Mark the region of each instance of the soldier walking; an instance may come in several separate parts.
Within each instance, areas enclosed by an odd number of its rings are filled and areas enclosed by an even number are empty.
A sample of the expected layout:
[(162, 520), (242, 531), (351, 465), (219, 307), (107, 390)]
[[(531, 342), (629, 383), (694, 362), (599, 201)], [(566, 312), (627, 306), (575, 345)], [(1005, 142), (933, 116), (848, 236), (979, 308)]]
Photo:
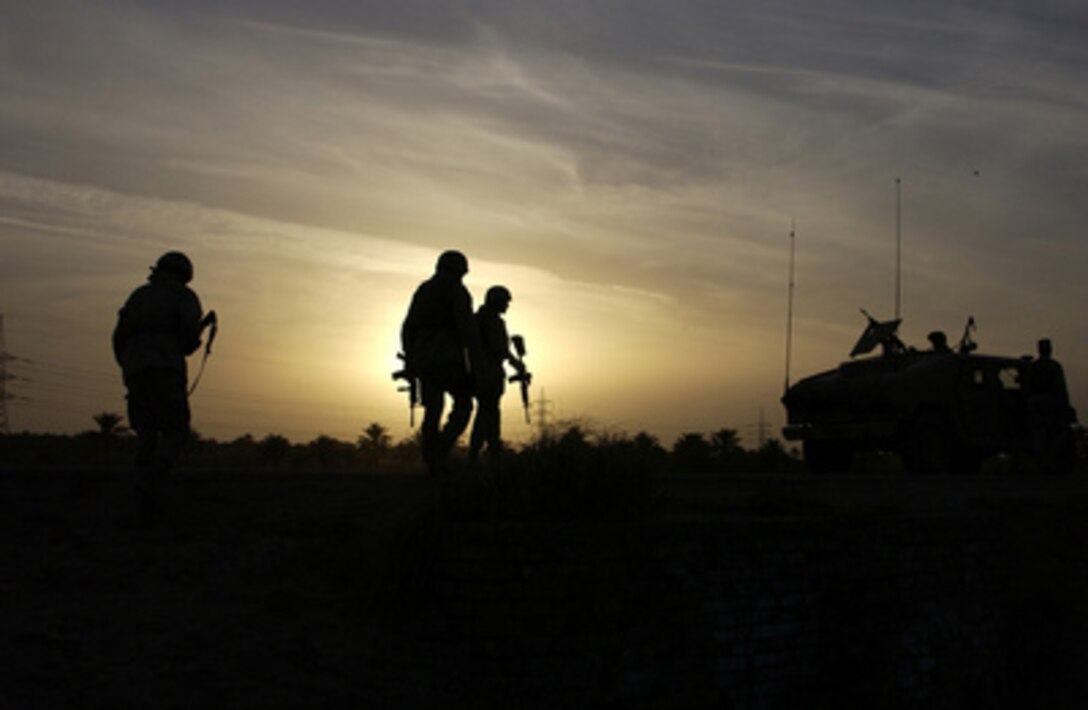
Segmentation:
[(151, 269), (148, 282), (134, 290), (121, 309), (112, 336), (112, 345), (116, 361), (120, 365), (127, 394), (128, 419), (137, 436), (136, 470), (134, 483), (142, 505), (145, 522), (154, 522), (162, 513), (161, 487), (191, 431), (186, 358), (200, 347), (200, 335), (204, 325), (201, 305), (196, 293), (186, 285), (193, 279), (193, 265), (184, 253), (172, 251), (162, 255)]
[(521, 376), (525, 374), (525, 367), (521, 360), (510, 352), (510, 342), (503, 315), (507, 311), (512, 298), (510, 291), (503, 286), (496, 285), (487, 290), (484, 303), (478, 310), (475, 317), (482, 343), (482, 357), (476, 372), (477, 411), (470, 438), (469, 461), (476, 461), (484, 445), (492, 456), (502, 451), (500, 402), (505, 389), (506, 375), (503, 363), (510, 362)]
[[(447, 470), (449, 454), (466, 428), (472, 413), (473, 383), (473, 370), (480, 357), (480, 337), (473, 317), (471, 296), (463, 284), (463, 278), (468, 271), (468, 261), (460, 251), (450, 250), (439, 255), (434, 275), (417, 288), (402, 326), (401, 337), (406, 373), (419, 379), (424, 416), (421, 427), (423, 459), (431, 476)], [(452, 407), (444, 426), (442, 420), (447, 394), (452, 398)]]

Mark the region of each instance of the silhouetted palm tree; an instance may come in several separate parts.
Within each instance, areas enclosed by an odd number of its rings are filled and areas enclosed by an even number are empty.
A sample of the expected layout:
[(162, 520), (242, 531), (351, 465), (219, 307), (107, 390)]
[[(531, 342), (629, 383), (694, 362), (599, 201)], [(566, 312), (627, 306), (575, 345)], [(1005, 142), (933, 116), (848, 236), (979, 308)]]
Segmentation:
[(701, 433), (689, 433), (682, 433), (674, 444), (671, 451), (673, 464), (678, 471), (689, 473), (707, 473), (711, 471), (712, 447)]
[(372, 422), (364, 431), (362, 435), (357, 440), (357, 445), (360, 450), (364, 451), (383, 452), (388, 450), (392, 444), (392, 440), (387, 428), (377, 422)]
[(738, 432), (733, 429), (724, 428), (711, 435), (710, 444), (716, 470), (722, 472), (736, 472), (742, 467), (742, 463), (746, 453), (741, 445)]
[(376, 471), (383, 466), (392, 448), (392, 440), (387, 428), (377, 422), (372, 422), (357, 439), (356, 446), (364, 470)]
[(127, 432), (128, 428), (122, 425), (124, 419), (122, 415), (112, 412), (102, 412), (92, 417), (99, 428), (98, 434), (103, 442), (103, 447), (104, 463), (108, 464), (110, 459), (110, 453), (112, 442), (120, 436)]

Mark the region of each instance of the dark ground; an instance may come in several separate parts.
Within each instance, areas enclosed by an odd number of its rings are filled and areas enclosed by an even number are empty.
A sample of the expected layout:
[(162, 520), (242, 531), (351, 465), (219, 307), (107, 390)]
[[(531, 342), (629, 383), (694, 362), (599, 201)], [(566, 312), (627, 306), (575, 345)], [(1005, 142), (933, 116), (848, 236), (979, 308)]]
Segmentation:
[(381, 695), (363, 668), (374, 655), (368, 598), (401, 515), (408, 515), (423, 489), (415, 477), (256, 476), (235, 475), (178, 477), (167, 519), (154, 529), (139, 529), (127, 475), (94, 473), (0, 474), (0, 521), (4, 564), (0, 576), (4, 654), (0, 669), (0, 695), (5, 707), (110, 705), (199, 706), (327, 705)]
[[(0, 472), (0, 634), (0, 703), (3, 707), (124, 706), (381, 706), (413, 679), (386, 677), (381, 671), (386, 655), (395, 652), (379, 628), (387, 576), (434, 487), (419, 476), (236, 474), (181, 475), (174, 481), (169, 514), (161, 526), (138, 528), (127, 474), (120, 471), (70, 471), (66, 472)], [(1088, 658), (1082, 638), (1088, 611), (1088, 477), (706, 477), (670, 478), (661, 517), (680, 521), (755, 515), (996, 515), (1007, 535), (1007, 594), (1018, 621), (1011, 630), (1021, 648), (1023, 682), (1067, 697), (1086, 688), (1080, 674)]]

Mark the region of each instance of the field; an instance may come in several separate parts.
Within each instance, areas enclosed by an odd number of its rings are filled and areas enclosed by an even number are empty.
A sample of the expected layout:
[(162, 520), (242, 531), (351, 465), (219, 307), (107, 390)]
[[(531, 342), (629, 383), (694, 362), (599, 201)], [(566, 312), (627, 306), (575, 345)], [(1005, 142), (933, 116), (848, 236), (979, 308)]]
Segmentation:
[[(140, 527), (125, 471), (0, 472), (0, 519), (3, 566), (0, 570), (4, 656), (0, 665), (0, 698), (6, 707), (113, 706), (324, 706), (409, 704), (414, 678), (384, 672), (392, 654), (411, 654), (382, 628), (390, 604), (389, 585), (411, 562), (408, 543), (423, 516), (443, 505), (442, 485), (416, 475), (180, 474), (172, 483), (168, 516), (155, 528)], [(996, 515), (1008, 536), (1007, 583), (1023, 650), (1025, 680), (1064, 694), (1084, 689), (1078, 666), (1086, 660), (1080, 641), (1088, 612), (1088, 478), (928, 477), (684, 476), (655, 480), (651, 516), (662, 520), (705, 521), (724, 516), (875, 516)]]

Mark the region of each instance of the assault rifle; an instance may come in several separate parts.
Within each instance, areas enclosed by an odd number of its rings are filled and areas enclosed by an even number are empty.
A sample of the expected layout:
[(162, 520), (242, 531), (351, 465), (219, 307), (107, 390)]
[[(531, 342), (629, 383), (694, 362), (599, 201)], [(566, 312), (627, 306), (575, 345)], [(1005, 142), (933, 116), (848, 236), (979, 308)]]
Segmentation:
[(970, 316), (967, 321), (964, 331), (957, 349), (959, 353), (964, 354), (970, 353), (977, 349), (977, 344), (973, 341), (971, 333), (976, 329), (976, 323), (974, 317)]
[(210, 327), (208, 339), (206, 341), (200, 367), (196, 377), (193, 382), (188, 391), (188, 395), (192, 395), (195, 391), (204, 373), (205, 368), (212, 351), (212, 346), (218, 331), (218, 319), (215, 310), (209, 310), (202, 319), (199, 324), (198, 328), (201, 333), (206, 329)]
[(408, 369), (406, 357), (404, 353), (398, 353), (397, 357), (405, 363), (405, 367), (392, 373), (393, 381), (404, 380), (405, 384), (398, 387), (398, 392), (405, 392), (408, 394), (409, 406), (410, 426), (414, 428), (414, 411), (419, 402), (419, 384), (418, 379), (415, 374)]
[(515, 335), (510, 338), (516, 355), (515, 361), (518, 366), (519, 372), (508, 378), (509, 383), (520, 382), (521, 400), (522, 400), (526, 424), (530, 423), (530, 403), (528, 389), (532, 379), (532, 374), (525, 368), (524, 359), (526, 353), (526, 349), (524, 339), (521, 335)]

